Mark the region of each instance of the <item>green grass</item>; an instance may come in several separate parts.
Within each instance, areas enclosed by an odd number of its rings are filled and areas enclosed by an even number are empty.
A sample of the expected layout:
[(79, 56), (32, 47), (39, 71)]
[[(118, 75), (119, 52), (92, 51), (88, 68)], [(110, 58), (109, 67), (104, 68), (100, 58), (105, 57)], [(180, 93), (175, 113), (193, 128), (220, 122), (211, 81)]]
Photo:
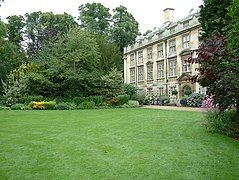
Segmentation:
[(58, 111), (0, 111), (0, 179), (237, 179), (239, 176), (239, 142), (225, 136), (206, 132), (202, 124), (203, 113), (193, 112), (171, 111), (147, 109), (109, 109), (105, 110)]

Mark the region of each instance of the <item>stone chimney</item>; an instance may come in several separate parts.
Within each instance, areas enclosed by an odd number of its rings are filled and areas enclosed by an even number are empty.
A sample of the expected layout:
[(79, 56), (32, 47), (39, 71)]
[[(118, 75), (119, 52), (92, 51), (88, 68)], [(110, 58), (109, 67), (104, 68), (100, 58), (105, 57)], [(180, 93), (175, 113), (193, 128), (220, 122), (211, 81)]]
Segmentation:
[(168, 8), (164, 9), (164, 23), (167, 23), (175, 21), (174, 20), (174, 9), (172, 8)]

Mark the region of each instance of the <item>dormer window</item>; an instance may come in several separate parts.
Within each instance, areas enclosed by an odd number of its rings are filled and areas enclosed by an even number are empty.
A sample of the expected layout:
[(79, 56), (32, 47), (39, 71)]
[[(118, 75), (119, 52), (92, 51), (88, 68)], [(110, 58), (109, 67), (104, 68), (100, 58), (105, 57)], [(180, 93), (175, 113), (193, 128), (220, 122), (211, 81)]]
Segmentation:
[(174, 33), (176, 30), (176, 26), (172, 27), (168, 30), (170, 30), (170, 33)]
[(183, 21), (183, 28), (185, 28), (189, 26), (189, 21), (185, 21), (184, 23)]

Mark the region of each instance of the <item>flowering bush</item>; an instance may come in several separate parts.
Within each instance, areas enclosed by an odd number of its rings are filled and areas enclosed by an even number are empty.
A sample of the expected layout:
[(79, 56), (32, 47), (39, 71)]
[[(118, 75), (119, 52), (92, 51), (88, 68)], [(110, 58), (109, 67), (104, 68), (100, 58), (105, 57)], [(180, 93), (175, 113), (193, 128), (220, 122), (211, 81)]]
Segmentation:
[(32, 101), (32, 103), (31, 101), (29, 105), (32, 109), (39, 110), (50, 110), (55, 109), (56, 103), (55, 101), (47, 101), (49, 102), (43, 101), (38, 102), (36, 101)]
[(202, 106), (203, 98), (204, 100), (204, 95), (203, 95), (199, 93), (194, 93), (190, 95), (187, 100), (187, 105), (193, 107), (200, 107)]
[(151, 94), (147, 95), (146, 95), (145, 99), (145, 103), (146, 105), (150, 105), (154, 103), (156, 99), (154, 95), (149, 95)]
[(213, 106), (213, 101), (212, 96), (206, 96), (203, 101), (202, 104), (202, 108), (212, 108)]

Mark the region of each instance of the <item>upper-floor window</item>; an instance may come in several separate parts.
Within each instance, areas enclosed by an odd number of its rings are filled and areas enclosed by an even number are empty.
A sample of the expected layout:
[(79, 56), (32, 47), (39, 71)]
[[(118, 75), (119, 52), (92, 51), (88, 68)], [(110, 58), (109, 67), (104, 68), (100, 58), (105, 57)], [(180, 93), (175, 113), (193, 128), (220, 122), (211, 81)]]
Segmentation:
[(183, 72), (190, 72), (191, 71), (190, 64), (190, 62), (189, 64), (187, 60), (183, 60)]
[(189, 49), (190, 47), (190, 35), (188, 34), (186, 34), (182, 36), (182, 45), (183, 49)]
[(143, 63), (143, 51), (139, 51), (138, 54), (138, 63), (141, 64)]
[(159, 62), (161, 61), (157, 62), (157, 77), (159, 78), (163, 78), (164, 76), (164, 62), (162, 61), (163, 62)]
[(161, 43), (162, 44), (158, 44), (157, 49), (157, 51), (158, 53), (157, 52), (158, 58), (163, 57), (164, 53), (163, 55), (163, 44)]
[(163, 32), (160, 32), (157, 34), (159, 39), (160, 38), (163, 36)]
[(168, 30), (170, 30), (170, 33), (174, 33), (176, 30), (176, 26), (172, 27)]
[(148, 59), (152, 59), (152, 47), (148, 48), (147, 49), (147, 57)]
[(131, 54), (130, 57), (130, 66), (136, 65), (135, 64), (135, 59), (134, 54)]
[(184, 23), (183, 21), (183, 28), (185, 28), (189, 26), (189, 21), (185, 21)]
[(176, 76), (177, 75), (176, 70), (176, 59), (174, 60), (170, 60), (169, 63), (169, 76)]
[(153, 80), (153, 63), (149, 63), (147, 66), (147, 80)]
[(139, 66), (138, 69), (138, 82), (145, 80), (143, 79), (144, 75), (143, 77), (144, 71), (144, 66)]
[(136, 82), (135, 81), (135, 68), (131, 68), (130, 71), (130, 83)]
[(176, 39), (173, 39), (169, 41), (169, 54), (172, 54), (176, 53)]

